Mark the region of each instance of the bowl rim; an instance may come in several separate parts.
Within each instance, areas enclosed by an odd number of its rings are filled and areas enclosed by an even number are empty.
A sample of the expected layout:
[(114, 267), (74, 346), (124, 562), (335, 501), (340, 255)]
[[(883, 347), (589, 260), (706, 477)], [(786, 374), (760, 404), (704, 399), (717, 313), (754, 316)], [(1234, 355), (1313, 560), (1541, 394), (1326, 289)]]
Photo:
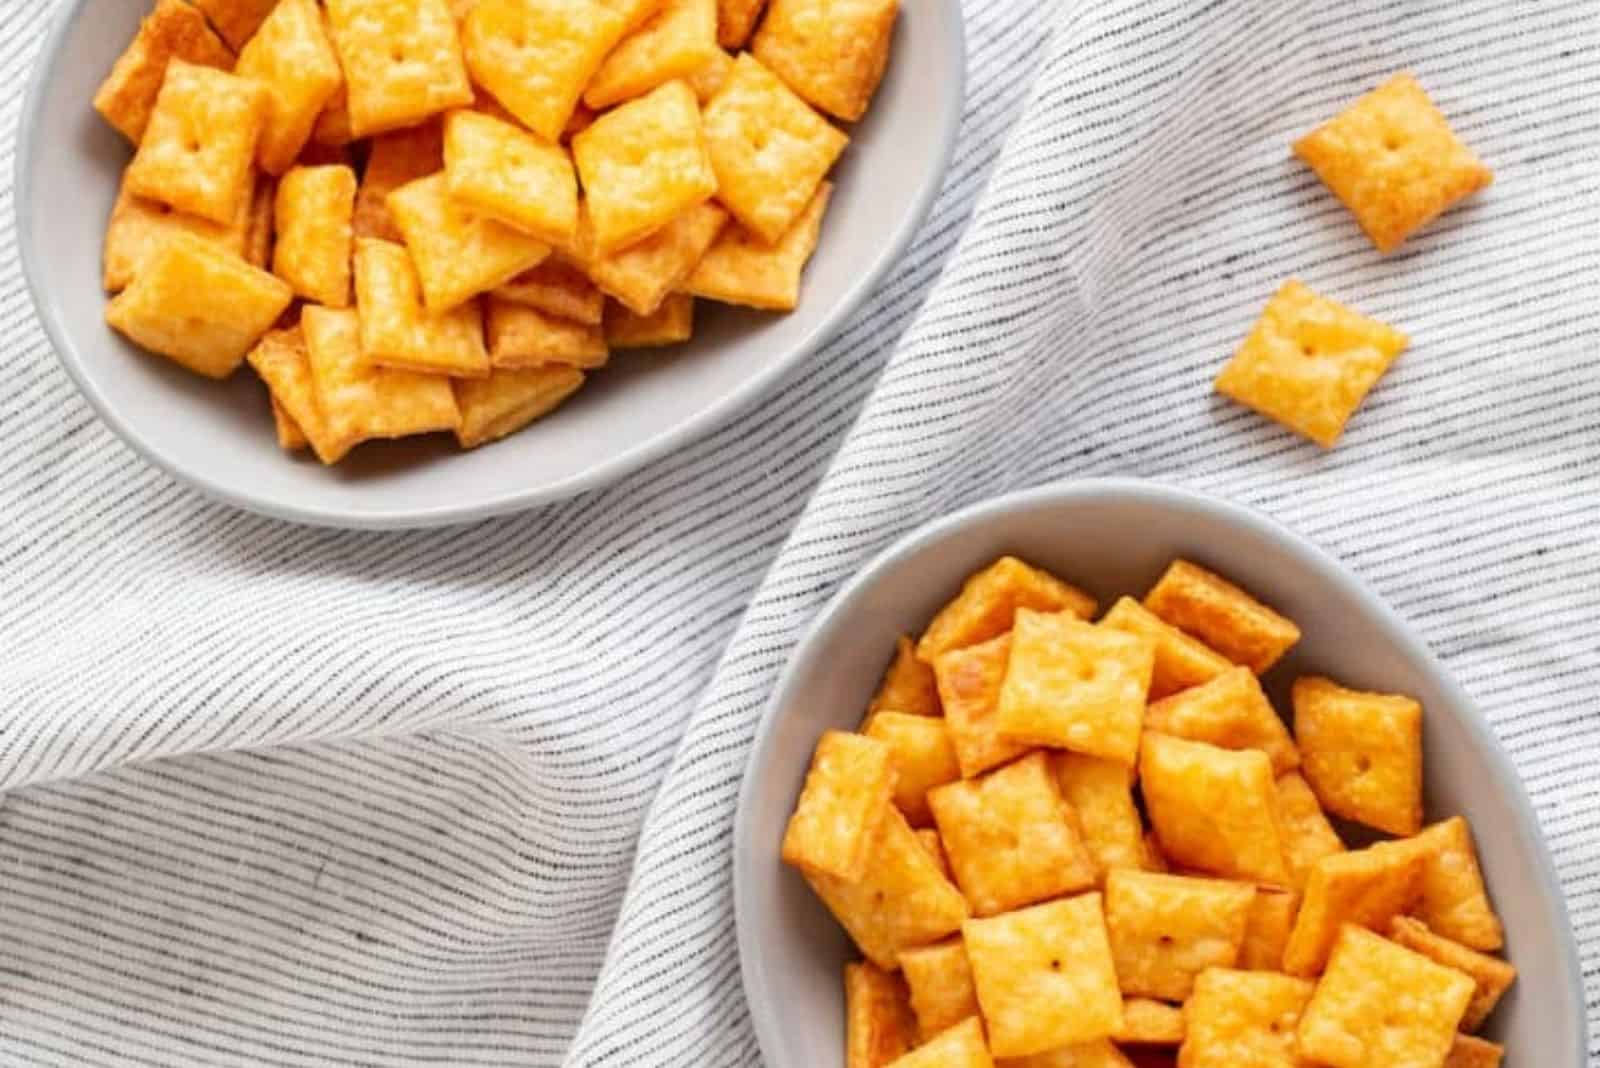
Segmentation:
[[(755, 737), (741, 777), (732, 831), (731, 863), (736, 934), (742, 988), (762, 1055), (768, 1065), (779, 1065), (782, 1045), (774, 1005), (754, 979), (763, 953), (752, 910), (750, 875), (755, 859), (750, 840), (756, 768), (769, 760), (776, 732), (772, 728), (810, 650), (869, 594), (884, 572), (960, 530), (996, 522), (1030, 509), (1090, 501), (1146, 504), (1210, 514), (1282, 545), (1318, 576), (1345, 586), (1361, 601), (1390, 641), (1437, 678), (1453, 705), (1469, 711), (1456, 717), (1485, 756), (1496, 788), (1505, 799), (1520, 836), (1531, 842), (1536, 862), (1532, 879), (1538, 896), (1565, 936), (1552, 971), (1561, 973), (1575, 1019), (1584, 1020), (1585, 995), (1579, 957), (1561, 882), (1550, 855), (1549, 847), (1519, 773), (1477, 707), (1440, 660), (1401, 617), (1357, 575), (1327, 551), (1263, 512), (1231, 501), (1172, 484), (1125, 477), (1064, 480), (990, 498), (929, 521), (904, 534), (857, 569), (810, 622), (791, 651), (757, 722)], [(1573, 1066), (1587, 1064), (1587, 1029), (1575, 1027)]]
[(467, 504), (449, 503), (419, 508), (346, 509), (258, 497), (247, 488), (213, 479), (180, 454), (153, 446), (137, 432), (98, 385), (63, 322), (59, 304), (43, 286), (32, 207), (36, 201), (32, 173), (35, 146), (44, 135), (42, 115), (46, 89), (56, 81), (67, 34), (91, 0), (66, 0), (57, 12), (29, 74), (19, 126), (13, 170), (13, 204), (22, 272), (37, 316), (60, 363), (96, 413), (140, 457), (177, 480), (227, 504), (255, 514), (315, 526), (368, 530), (419, 529), (478, 521), (550, 503), (611, 484), (651, 462), (706, 435), (748, 409), (831, 338), (865, 302), (926, 221), (948, 176), (965, 109), (968, 55), (961, 0), (936, 0), (924, 8), (947, 25), (953, 41), (952, 68), (939, 79), (948, 105), (939, 119), (936, 156), (907, 199), (909, 208), (895, 230), (826, 314), (822, 315), (782, 359), (764, 362), (732, 389), (661, 434), (633, 445), (575, 475), (532, 488), (504, 491)]

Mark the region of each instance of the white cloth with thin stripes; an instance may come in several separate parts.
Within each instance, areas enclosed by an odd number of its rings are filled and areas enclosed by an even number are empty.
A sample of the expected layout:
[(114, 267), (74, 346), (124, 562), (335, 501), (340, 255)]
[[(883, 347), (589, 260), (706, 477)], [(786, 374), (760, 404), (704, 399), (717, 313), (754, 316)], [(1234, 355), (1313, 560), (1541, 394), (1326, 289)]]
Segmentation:
[[(442, 532), (374, 536), (287, 527), (211, 504), (142, 464), (93, 418), (52, 358), (22, 289), (9, 217), (0, 246), (0, 843), (0, 1065), (755, 1065), (758, 1056), (740, 993), (728, 883), (732, 805), (757, 714), (800, 629), (853, 570), (913, 525), (991, 494), (1062, 478), (1114, 474), (1170, 479), (1261, 507), (1335, 552), (1413, 623), (1481, 705), (1524, 774), (1568, 890), (1593, 1006), (1600, 1002), (1599, 720), (1600, 578), (1593, 529), (1600, 512), (1600, 10), (1589, 0), (1509, 5), (1493, 0), (1362, 1), (1321, 8), (1272, 0), (1111, 0), (1047, 10), (1029, 0), (970, 0), (970, 94), (954, 170), (914, 248), (852, 323), (750, 413), (610, 489), (513, 519)], [(1414, 69), (1498, 182), (1387, 258), (1376, 255), (1345, 212), (1286, 151), (1289, 140), (1397, 68)], [(1340, 448), (1328, 455), (1211, 396), (1208, 383), (1276, 285), (1291, 274), (1409, 332), (1414, 345), (1368, 400)], [(1, 169), (9, 177), (21, 82), (53, 4), (0, 0)]]

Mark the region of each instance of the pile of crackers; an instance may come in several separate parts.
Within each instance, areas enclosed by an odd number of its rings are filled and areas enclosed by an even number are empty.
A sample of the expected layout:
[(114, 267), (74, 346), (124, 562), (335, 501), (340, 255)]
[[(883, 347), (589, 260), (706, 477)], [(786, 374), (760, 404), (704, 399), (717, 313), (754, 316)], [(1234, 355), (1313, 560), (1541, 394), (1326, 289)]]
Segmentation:
[(448, 431), (469, 448), (517, 430), (565, 401), (617, 350), (671, 345), (691, 338), (696, 297), (782, 312), (795, 308), (831, 193), (828, 175), (849, 139), (836, 123), (861, 119), (886, 67), (898, 0), (325, 0), (159, 0), (95, 98), (95, 108), (135, 146), (105, 238), (107, 322), (143, 347), (208, 377), (225, 378), (247, 360), (269, 386), (281, 443), (334, 464), (363, 440)]
[(1493, 1068), (1501, 1047), (1475, 1035), (1517, 973), (1495, 953), (1504, 942), (1463, 817), (1424, 824), (1422, 706), (1405, 695), (1365, 692), (1310, 674), (1292, 683), (1292, 734), (1258, 681), (1302, 636), (1297, 625), (1235, 584), (1187, 560), (1174, 561), (1141, 601), (1124, 596), (1098, 619), (1095, 599), (1058, 577), (1009, 556), (973, 576), (916, 641), (904, 637), (858, 731), (822, 735), (781, 847), (866, 958), (845, 968), (848, 1068), (1129, 1068), (1132, 1064), (1209, 1068), (1385, 1068)]

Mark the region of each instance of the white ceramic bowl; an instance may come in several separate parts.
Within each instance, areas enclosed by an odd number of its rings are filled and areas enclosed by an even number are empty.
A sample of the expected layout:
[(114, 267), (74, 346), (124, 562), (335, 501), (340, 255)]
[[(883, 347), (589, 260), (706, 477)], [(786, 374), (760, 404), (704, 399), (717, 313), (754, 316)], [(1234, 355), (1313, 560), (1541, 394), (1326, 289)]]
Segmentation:
[(1578, 960), (1561, 893), (1534, 815), (1515, 771), (1468, 698), (1394, 613), (1326, 553), (1255, 512), (1192, 493), (1148, 483), (1107, 481), (1065, 484), (998, 499), (928, 525), (887, 550), (839, 592), (801, 642), (766, 708), (742, 786), (735, 828), (734, 889), (744, 986), (767, 1068), (832, 1068), (843, 1064), (842, 965), (859, 955), (801, 878), (779, 863), (779, 842), (818, 736), (825, 728), (855, 728), (900, 633), (916, 633), (968, 574), (1008, 552), (1066, 576), (1107, 602), (1118, 593), (1142, 594), (1174, 556), (1187, 557), (1232, 577), (1298, 622), (1305, 638), (1265, 680), (1280, 709), (1288, 683), (1301, 672), (1324, 672), (1350, 685), (1408, 693), (1424, 703), (1426, 800), (1429, 819), (1460, 813), (1470, 820), (1491, 894), (1506, 927), (1508, 953), (1521, 974), (1493, 1017), (1487, 1033), (1508, 1046), (1508, 1064), (1583, 1068), (1586, 1027)]
[(796, 312), (783, 317), (701, 304), (697, 337), (681, 350), (623, 353), (559, 412), (505, 441), (463, 455), (440, 435), (431, 439), (364, 445), (336, 470), (284, 457), (275, 444), (264, 390), (247, 370), (218, 385), (137, 350), (104, 325), (100, 267), (103, 230), (129, 150), (124, 141), (91, 110), (89, 101), (150, 6), (150, 0), (66, 0), (38, 61), (23, 114), (15, 186), (22, 261), (41, 319), (63, 363), (102, 417), (140, 453), (175, 476), (227, 502), (282, 518), (349, 527), (413, 527), (469, 520), (520, 509), (604, 484), (702, 433), (758, 397), (837, 329), (901, 253), (936, 196), (953, 150), (964, 96), (964, 40), (958, 0), (932, 0), (904, 5), (884, 81), (835, 173), (836, 189)]

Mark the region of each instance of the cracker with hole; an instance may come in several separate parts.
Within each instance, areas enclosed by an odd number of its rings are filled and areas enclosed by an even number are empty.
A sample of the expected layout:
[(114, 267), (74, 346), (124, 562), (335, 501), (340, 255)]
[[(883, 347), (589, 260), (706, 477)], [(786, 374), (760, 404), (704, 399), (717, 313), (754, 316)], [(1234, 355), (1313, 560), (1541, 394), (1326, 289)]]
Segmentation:
[(919, 640), (916, 651), (919, 658), (930, 663), (943, 652), (978, 644), (1011, 631), (1016, 611), (1024, 607), (1040, 612), (1069, 611), (1083, 619), (1092, 618), (1097, 605), (1092, 597), (1063, 580), (1012, 556), (1005, 556), (967, 578), (956, 596), (940, 609)]
[(190, 233), (174, 233), (143, 263), (130, 284), (110, 302), (105, 313), (107, 323), (143, 348), (167, 357), (201, 375), (220, 379), (232, 374), (254, 345), (287, 308), (293, 296), (287, 284), (215, 244)]
[(705, 140), (718, 185), (717, 195), (743, 226), (769, 245), (778, 242), (803, 212), (849, 139), (815, 112), (757, 60), (746, 53), (739, 56), (718, 91), (706, 105), (704, 116)]
[(354, 309), (330, 309), (312, 305), (303, 308), (301, 322), (318, 405), (333, 441), (353, 445), (361, 441), (456, 430), (460, 423), (460, 413), (447, 377), (381, 368), (367, 359), (361, 348), (359, 317)]
[(1481, 951), (1496, 951), (1504, 945), (1503, 927), (1490, 902), (1467, 821), (1459, 815), (1431, 825), (1414, 838), (1428, 858), (1423, 870), (1420, 899), (1415, 912), (1434, 932)]
[(194, 0), (194, 5), (201, 11), (223, 39), (236, 52), (241, 50), (274, 8), (278, 0)]
[(1314, 441), (1324, 448), (1332, 448), (1369, 392), (1409, 344), (1406, 334), (1312, 291), (1292, 278), (1275, 293), (1245, 340), (1213, 383), (1218, 393)]
[(931, 667), (916, 657), (914, 643), (909, 636), (902, 635), (896, 638), (895, 654), (868, 706), (867, 719), (880, 710), (890, 710), (921, 716), (942, 716), (935, 675)]
[(1237, 966), (1244, 970), (1281, 971), (1284, 951), (1298, 911), (1299, 899), (1297, 892), (1268, 888), (1258, 888), (1253, 902), (1238, 956)]
[(1304, 776), (1324, 808), (1336, 815), (1401, 837), (1418, 832), (1422, 821), (1422, 706), (1410, 697), (1351, 690), (1322, 677), (1297, 678), (1293, 688), (1295, 734), (1302, 752)]
[(605, 256), (597, 256), (585, 264), (585, 270), (597, 287), (637, 315), (648, 316), (687, 279), (721, 232), (728, 219), (727, 213), (714, 203), (706, 202), (694, 206), (656, 232), (618, 252)]
[(308, 142), (320, 115), (343, 83), (342, 69), (327, 31), (321, 7), (313, 0), (281, 0), (240, 53), (234, 72), (259, 84), (265, 89), (265, 121), (257, 148), (257, 163), (269, 174), (280, 175), (289, 169)]
[(1492, 173), (1454, 133), (1447, 120), (1413, 76), (1403, 73), (1393, 76), (1333, 118), (1294, 143), (1294, 153), (1307, 164), (1349, 210), (1380, 252), (1392, 252), (1409, 236), (1461, 200), (1491, 185)]
[(993, 1068), (994, 1064), (984, 1038), (983, 1026), (977, 1018), (969, 1018), (892, 1062), (892, 1068)]
[(347, 105), (353, 134), (359, 138), (413, 125), (450, 109), (469, 106), (473, 99), (457, 25), (446, 0), (327, 0), (328, 23), (346, 80)]
[(467, 16), (462, 30), (467, 64), (473, 78), (534, 133), (550, 142), (560, 139), (586, 85), (627, 29), (625, 18), (594, 0), (480, 0)]
[(289, 283), (299, 297), (330, 307), (347, 307), (351, 298), (351, 265), (353, 250), (353, 213), (358, 181), (351, 167), (338, 166), (296, 167), (284, 175), (277, 185), (274, 217), (277, 237), (273, 253), (273, 272)]
[(1146, 861), (1141, 820), (1133, 800), (1130, 769), (1121, 762), (1064, 751), (1053, 754), (1053, 767), (1064, 798), (1075, 813), (1076, 824), (1101, 880), (1114, 868), (1142, 869)]
[(413, 127), (377, 136), (371, 140), (367, 162), (362, 174), (357, 196), (353, 225), (355, 236), (375, 238), (395, 242), (403, 242), (403, 236), (391, 217), (387, 205), (388, 196), (397, 189), (412, 182), (435, 174), (443, 168), (443, 123), (435, 120)]
[(250, 200), (241, 200), (235, 219), (228, 226), (177, 211), (164, 204), (133, 195), (125, 180), (121, 183), (106, 231), (103, 253), (103, 283), (106, 291), (114, 293), (125, 288), (132, 280), (140, 266), (174, 234), (187, 233), (215, 244), (232, 254), (243, 258), (252, 221)]
[(1256, 890), (1253, 884), (1120, 869), (1107, 873), (1104, 889), (1106, 922), (1120, 988), (1124, 994), (1181, 1002), (1191, 994), (1196, 976), (1209, 967), (1231, 968), (1235, 964), (1243, 942)]
[(1302, 903), (1284, 951), (1283, 971), (1308, 977), (1322, 971), (1341, 927), (1353, 924), (1381, 931), (1415, 904), (1420, 894), (1424, 870), (1432, 853), (1427, 843), (1403, 840), (1377, 843), (1364, 849), (1329, 855), (1312, 866), (1304, 888)]
[(929, 790), (960, 779), (960, 770), (945, 722), (940, 718), (885, 709), (873, 716), (863, 733), (882, 742), (889, 748), (896, 775), (893, 800), (914, 826), (929, 826), (933, 820), (927, 797)]
[(1141, 997), (1125, 997), (1123, 1004), (1123, 1025), (1111, 1037), (1117, 1044), (1147, 1046), (1178, 1046), (1183, 1040), (1185, 1032), (1183, 1014), (1180, 1007), (1156, 999)]
[(569, 244), (575, 236), (579, 214), (577, 181), (570, 157), (562, 146), (541, 139), (509, 123), (471, 110), (452, 113), (445, 122), (444, 153), (446, 184), (449, 195), (477, 213), (517, 229), (555, 246)]
[(639, 96), (672, 80), (692, 77), (721, 52), (717, 44), (717, 0), (664, 0), (657, 11), (640, 27), (622, 39), (601, 64), (583, 93), (584, 104), (597, 111)]
[(842, 120), (854, 122), (864, 115), (886, 67), (899, 0), (770, 0), (765, 17), (750, 44), (750, 51), (812, 105)]
[(253, 161), (265, 114), (264, 92), (256, 83), (218, 70), (174, 60), (170, 64), (143, 138), (125, 176), (131, 193), (170, 205), (177, 210), (225, 224), (235, 218), (241, 200), (249, 197), (253, 189)]
[(1149, 731), (1144, 735), (1140, 766), (1140, 780), (1146, 809), (1164, 854), (1177, 865), (1220, 876), (1281, 886), (1288, 885), (1270, 759), (1258, 750), (1234, 751)]
[(971, 969), (963, 941), (959, 938), (907, 950), (900, 955), (900, 965), (910, 992), (910, 1002), (916, 1017), (921, 1038), (924, 1042), (966, 1018), (980, 1015)]
[(455, 433), (462, 448), (472, 449), (507, 436), (552, 412), (578, 391), (585, 381), (585, 374), (573, 367), (550, 366), (520, 371), (494, 370), (485, 378), (452, 380), (462, 422)]
[(853, 882), (832, 875), (801, 869), (804, 877), (867, 958), (885, 970), (897, 970), (900, 952), (938, 941), (958, 931), (968, 914), (963, 894), (945, 877), (898, 809), (885, 803), (876, 835), (868, 847), (866, 868)]
[(604, 295), (581, 268), (556, 255), (552, 256), (493, 290), (492, 296), (515, 303), (524, 304), (551, 315), (577, 322), (599, 325), (603, 320)]
[(1310, 787), (1297, 771), (1279, 776), (1276, 785), (1277, 807), (1286, 861), (1292, 886), (1303, 887), (1311, 869), (1321, 858), (1344, 851), (1344, 843), (1330, 823)]
[(1467, 975), (1474, 981), (1475, 990), (1460, 1023), (1461, 1031), (1474, 1032), (1481, 1027), (1517, 976), (1517, 969), (1505, 960), (1479, 952), (1433, 932), (1422, 922), (1413, 918), (1401, 916), (1395, 918), (1386, 932), (1390, 940), (1438, 963)]
[(1208, 681), (1150, 704), (1146, 713), (1146, 729), (1235, 750), (1258, 749), (1270, 757), (1275, 774), (1283, 774), (1300, 766), (1300, 755), (1286, 725), (1269, 702), (1254, 673), (1245, 667), (1226, 664), (1225, 669)]
[(911, 1010), (905, 983), (901, 977), (882, 970), (868, 962), (847, 963), (844, 970), (846, 1051), (845, 1068), (880, 1068), (912, 1049), (917, 1035), (915, 1018)]
[(585, 194), (596, 255), (606, 256), (644, 238), (717, 192), (717, 181), (707, 153), (698, 104), (686, 83), (674, 80), (605, 114), (572, 139), (572, 149)]
[(830, 875), (846, 882), (858, 881), (867, 867), (869, 846), (873, 842), (880, 820), (891, 799), (895, 780), (891, 749), (878, 740), (842, 731), (827, 731), (819, 740), (798, 801), (784, 834), (782, 860), (806, 871)]
[(1449, 1052), (1460, 1021), (1475, 989), (1470, 977), (1436, 963), (1363, 928), (1347, 925), (1342, 929), (1325, 972), (1299, 1020), (1297, 1031), (1300, 1056), (1332, 1068), (1367, 1068), (1372, 1065), (1442, 1065)]
[(708, 299), (772, 311), (789, 311), (798, 306), (804, 269), (815, 249), (820, 236), (822, 220), (832, 195), (832, 183), (824, 181), (800, 216), (776, 243), (770, 245), (735, 222), (726, 226), (683, 284), (686, 291)]
[(1011, 634), (1005, 633), (981, 643), (947, 651), (933, 660), (933, 668), (948, 730), (963, 777), (970, 778), (1022, 755), (1030, 747), (1001, 736), (995, 721), (1001, 687), (1007, 672), (1012, 642)]
[(158, 0), (148, 16), (143, 19), (134, 38), (97, 91), (93, 101), (94, 109), (135, 146), (142, 140), (170, 63), (175, 60), (226, 71), (232, 68), (234, 55), (207, 23), (202, 13), (182, 0)]
[(490, 372), (490, 362), (483, 338), (483, 314), (477, 301), (470, 301), (441, 313), (430, 312), (423, 306), (420, 285), (411, 257), (401, 245), (365, 237), (356, 242), (355, 261), (356, 294), (360, 320), (361, 348), (368, 359), (383, 367), (420, 373), (443, 374), (461, 378), (482, 378)]
[(488, 299), (487, 332), (490, 362), (495, 368), (512, 369), (559, 364), (587, 370), (603, 367), (609, 359), (609, 350), (602, 327), (560, 318), (526, 305), (507, 301), (492, 296)]
[(442, 312), (499, 286), (546, 259), (550, 245), (469, 209), (450, 196), (443, 173), (412, 182), (390, 193), (386, 205), (415, 262), (427, 309)]
[(1191, 634), (1233, 662), (1246, 666), (1259, 675), (1269, 669), (1300, 639), (1299, 627), (1230, 581), (1191, 562), (1181, 559), (1173, 561), (1144, 599), (1144, 606), (1163, 620)]
[(1314, 990), (1312, 982), (1279, 974), (1216, 968), (1203, 972), (1195, 982), (1193, 994), (1183, 1007), (1186, 1034), (1178, 1059), (1183, 1068), (1303, 1068), (1296, 1051), (1296, 1026)]
[(991, 916), (1093, 886), (1098, 873), (1070, 821), (1046, 753), (1036, 752), (980, 778), (950, 783), (928, 791), (927, 798), (957, 882), (975, 916)]
[(1032, 744), (1045, 745), (1112, 759), (1130, 767), (1137, 763), (1142, 720), (1153, 666), (1154, 646), (1149, 638), (1086, 623), (1071, 612), (1042, 613), (1021, 607), (1016, 613), (1010, 661), (995, 715), (995, 724), (1003, 736)]
[(614, 350), (659, 348), (684, 343), (692, 337), (694, 326), (694, 297), (680, 293), (667, 296), (655, 311), (647, 316), (639, 316), (614, 300), (607, 300), (604, 309), (603, 329), (607, 343)]
[(963, 934), (993, 1053), (1002, 1058), (1041, 1053), (1063, 1046), (1106, 1038), (1122, 1026), (1122, 1004), (1099, 893), (1088, 893), (992, 917), (968, 920), (963, 926)]
[(1152, 702), (1206, 683), (1233, 667), (1230, 661), (1194, 638), (1157, 617), (1132, 597), (1124, 597), (1119, 599), (1099, 622), (1106, 627), (1146, 636), (1155, 643), (1155, 658), (1149, 697)]
[(310, 446), (321, 463), (330, 465), (338, 462), (355, 442), (349, 437), (338, 438), (331, 433), (318, 405), (310, 367), (308, 350), (302, 329), (298, 323), (293, 327), (268, 331), (247, 356), (248, 362), (267, 385), (272, 397), (275, 414), (281, 410)]

